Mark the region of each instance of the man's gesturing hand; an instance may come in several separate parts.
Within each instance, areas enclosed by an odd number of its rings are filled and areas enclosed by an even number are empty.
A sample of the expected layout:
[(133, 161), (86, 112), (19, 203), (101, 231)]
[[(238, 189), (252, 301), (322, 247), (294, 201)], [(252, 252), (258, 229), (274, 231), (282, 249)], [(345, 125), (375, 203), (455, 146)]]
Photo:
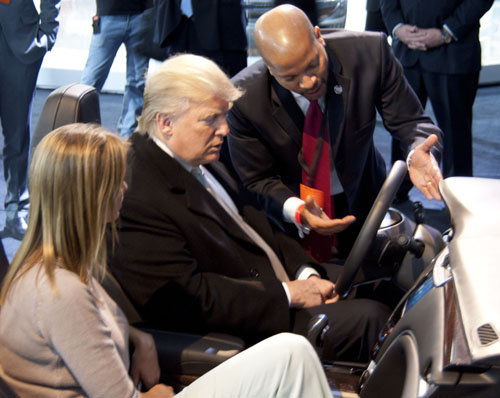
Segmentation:
[(412, 182), (429, 200), (434, 199), (441, 200), (438, 185), (443, 178), (436, 160), (432, 154), (431, 150), (438, 140), (437, 136), (433, 134), (428, 137), (424, 142), (416, 147), (415, 148), (410, 161), (409, 175)]
[(303, 225), (309, 227), (316, 232), (322, 235), (331, 235), (342, 231), (355, 221), (355, 216), (350, 215), (340, 218), (330, 219), (317, 203), (312, 196), (308, 196), (305, 202), (305, 205), (301, 213), (301, 218)]

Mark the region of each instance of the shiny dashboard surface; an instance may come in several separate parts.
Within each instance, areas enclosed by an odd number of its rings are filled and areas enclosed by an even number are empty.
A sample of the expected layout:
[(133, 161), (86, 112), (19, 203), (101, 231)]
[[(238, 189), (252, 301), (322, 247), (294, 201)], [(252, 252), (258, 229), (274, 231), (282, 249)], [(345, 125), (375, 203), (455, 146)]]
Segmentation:
[(449, 245), (449, 260), (460, 313), (467, 342), (473, 361), (500, 364), (500, 279), (500, 180), (465, 177), (452, 177), (441, 182), (440, 189), (450, 213), (451, 222), (454, 229), (454, 236)]

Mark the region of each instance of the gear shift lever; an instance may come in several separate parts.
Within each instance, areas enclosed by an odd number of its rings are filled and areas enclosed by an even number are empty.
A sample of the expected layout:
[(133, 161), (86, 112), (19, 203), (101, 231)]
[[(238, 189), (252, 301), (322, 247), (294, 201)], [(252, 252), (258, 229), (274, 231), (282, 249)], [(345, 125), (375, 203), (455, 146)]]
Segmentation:
[(310, 319), (308, 326), (307, 333), (307, 338), (313, 346), (317, 352), (320, 357), (322, 353), (323, 349), (324, 340), (327, 332), (329, 331), (330, 327), (328, 324), (328, 318), (326, 314), (318, 314)]

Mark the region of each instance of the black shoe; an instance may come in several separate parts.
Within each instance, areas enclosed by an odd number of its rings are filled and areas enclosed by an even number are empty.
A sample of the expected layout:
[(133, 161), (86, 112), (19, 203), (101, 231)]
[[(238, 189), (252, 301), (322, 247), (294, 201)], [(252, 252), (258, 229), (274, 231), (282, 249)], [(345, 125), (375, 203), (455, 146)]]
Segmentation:
[(17, 215), (13, 218), (7, 217), (5, 225), (3, 230), (1, 233), (2, 238), (10, 237), (18, 240), (22, 240), (27, 228), (27, 224), (24, 218)]

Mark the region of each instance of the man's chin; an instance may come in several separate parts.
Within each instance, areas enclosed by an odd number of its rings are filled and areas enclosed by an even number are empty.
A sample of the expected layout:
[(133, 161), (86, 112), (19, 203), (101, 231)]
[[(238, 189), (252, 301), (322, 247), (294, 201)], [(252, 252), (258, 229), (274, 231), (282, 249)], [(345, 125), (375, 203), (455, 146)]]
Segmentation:
[(220, 157), (220, 151), (215, 152), (217, 153), (211, 153), (205, 156), (203, 160), (202, 164), (209, 164), (218, 161)]

